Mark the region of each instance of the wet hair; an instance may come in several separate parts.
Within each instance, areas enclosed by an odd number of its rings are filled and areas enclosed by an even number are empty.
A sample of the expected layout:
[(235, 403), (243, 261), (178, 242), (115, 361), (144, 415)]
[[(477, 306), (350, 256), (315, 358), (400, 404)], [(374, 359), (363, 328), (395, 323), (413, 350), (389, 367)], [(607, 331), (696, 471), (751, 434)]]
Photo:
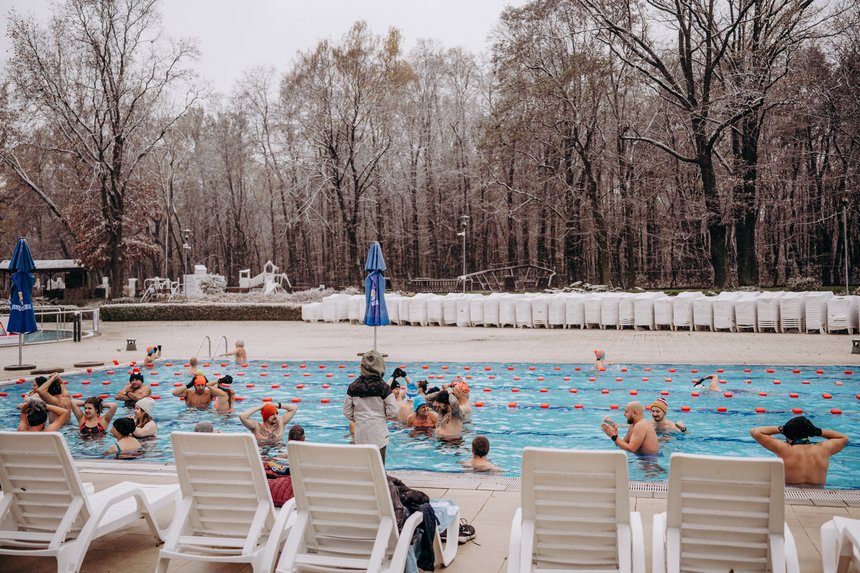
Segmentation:
[(244, 341), (242, 340), (236, 340), (235, 342), (235, 346), (240, 347), (244, 347), (245, 345)]
[(490, 448), (490, 443), (488, 439), (484, 436), (478, 436), (473, 439), (472, 444), (472, 452), (474, 456), (480, 457), (484, 457), (488, 455)]
[(34, 383), (39, 386), (45, 382), (47, 381), (47, 377), (43, 376), (38, 376), (34, 378)]
[(196, 366), (198, 363), (198, 358), (196, 357), (192, 357), (189, 362), (190, 365), (192, 366)]
[(211, 433), (215, 430), (211, 422), (205, 421), (201, 421), (196, 424), (194, 428), (194, 432), (201, 433)]
[(822, 431), (804, 416), (798, 416), (789, 420), (780, 430), (785, 437), (792, 442), (806, 441), (810, 437), (816, 437), (821, 436)]
[(131, 435), (134, 431), (136, 427), (134, 420), (130, 418), (124, 417), (114, 419), (113, 426), (121, 436), (125, 437)]
[(305, 441), (305, 433), (303, 427), (297, 424), (291, 427), (288, 432), (288, 441)]
[(85, 400), (84, 405), (88, 404), (92, 404), (96, 411), (98, 415), (101, 415), (103, 408), (103, 401), (101, 398), (93, 396), (95, 397), (90, 397)]
[(27, 415), (28, 425), (32, 427), (38, 426), (46, 423), (48, 416), (47, 410), (43, 402), (30, 402), (28, 406)]

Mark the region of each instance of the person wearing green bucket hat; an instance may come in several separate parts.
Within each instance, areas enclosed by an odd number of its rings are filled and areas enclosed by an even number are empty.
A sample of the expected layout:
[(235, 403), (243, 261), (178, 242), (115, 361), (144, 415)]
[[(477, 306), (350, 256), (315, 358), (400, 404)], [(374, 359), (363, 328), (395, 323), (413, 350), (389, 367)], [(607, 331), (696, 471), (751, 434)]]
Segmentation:
[(389, 438), (387, 419), (398, 420), (398, 405), (390, 386), (384, 381), (385, 365), (383, 358), (377, 351), (371, 350), (363, 354), (360, 365), (360, 376), (353, 381), (348, 388), (343, 404), (343, 413), (348, 420), (355, 423), (354, 444), (371, 444), (379, 448), (383, 463), (385, 462), (385, 453)]

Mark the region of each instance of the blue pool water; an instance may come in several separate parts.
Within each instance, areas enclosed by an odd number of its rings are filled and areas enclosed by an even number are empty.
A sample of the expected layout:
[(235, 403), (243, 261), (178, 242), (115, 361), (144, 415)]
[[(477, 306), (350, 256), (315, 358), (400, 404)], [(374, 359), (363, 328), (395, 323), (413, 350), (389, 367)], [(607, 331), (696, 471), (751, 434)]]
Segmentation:
[[(749, 438), (748, 428), (760, 425), (782, 425), (798, 407), (818, 426), (847, 433), (851, 441), (848, 446), (831, 460), (827, 487), (860, 490), (860, 423), (860, 370), (851, 374), (851, 366), (779, 366), (611, 365), (606, 372), (592, 373), (590, 364), (402, 363), (412, 380), (427, 379), (431, 386), (450, 381), (459, 374), (472, 386), (471, 400), (484, 406), (473, 408), (473, 421), (466, 426), (462, 443), (447, 443), (429, 436), (411, 437), (409, 430), (391, 422), (391, 443), (387, 451), (387, 469), (462, 472), (461, 462), (470, 458), (470, 442), (475, 435), (486, 435), (491, 441), (490, 459), (505, 470), (505, 475), (519, 475), (522, 447), (531, 446), (588, 449), (613, 449), (612, 444), (598, 426), (607, 414), (623, 425), (623, 405), (634, 398), (646, 405), (662, 395), (670, 405), (668, 419), (685, 421), (690, 433), (661, 437), (661, 450), (656, 459), (642, 459), (629, 454), (631, 480), (666, 481), (670, 453), (681, 452), (751, 457), (772, 455)], [(197, 421), (210, 420), (223, 432), (245, 431), (238, 419), (238, 411), (260, 404), (265, 396), (284, 403), (298, 397), (299, 410), (293, 422), (303, 425), (308, 440), (331, 443), (348, 443), (348, 425), (340, 409), (347, 386), (357, 375), (357, 365), (334, 362), (254, 362), (246, 366), (215, 362), (203, 368), (209, 378), (230, 373), (234, 378), (234, 391), (245, 400), (236, 402), (236, 413), (225, 415), (186, 409), (183, 402), (171, 395), (174, 384), (190, 380), (182, 363), (163, 360), (144, 375), (159, 398), (153, 415), (159, 426), (159, 437), (145, 444), (144, 462), (172, 461), (169, 436), (172, 430), (191, 430)], [(128, 381), (129, 366), (66, 377), (70, 393), (87, 396), (105, 393), (112, 397)], [(76, 426), (66, 426), (66, 437), (76, 458), (100, 458), (112, 438), (81, 440)], [(15, 406), (30, 387), (29, 383), (0, 388), (9, 395), (0, 399), (0, 427), (14, 430), (19, 416)], [(691, 381), (719, 369), (723, 393), (697, 388), (699, 395), (694, 397)], [(120, 405), (120, 414), (130, 412)], [(389, 372), (397, 364), (389, 361)]]

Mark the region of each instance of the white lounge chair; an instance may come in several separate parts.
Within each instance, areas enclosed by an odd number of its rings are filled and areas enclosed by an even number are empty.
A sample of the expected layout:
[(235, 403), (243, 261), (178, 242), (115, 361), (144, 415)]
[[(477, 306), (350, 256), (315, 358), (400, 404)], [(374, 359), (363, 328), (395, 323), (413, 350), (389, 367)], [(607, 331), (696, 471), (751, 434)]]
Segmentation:
[(293, 506), (292, 500), (279, 510), (274, 507), (256, 441), (250, 433), (212, 434), (173, 432), (171, 436), (178, 480), (181, 488), (181, 499), (163, 547), (159, 555), (155, 573), (165, 573), (171, 559), (186, 559), (210, 562), (249, 563), (255, 573), (269, 573), (285, 534), (286, 524)]
[(823, 562), (823, 573), (846, 573), (851, 569), (852, 561), (855, 569), (860, 570), (860, 520), (836, 516), (821, 527), (821, 550)]
[(673, 454), (670, 459), (667, 511), (653, 516), (653, 573), (688, 571), (729, 571), (787, 573), (799, 573), (799, 564), (793, 537), (784, 519), (784, 467), (781, 459), (725, 457)]
[(640, 515), (629, 510), (627, 459), (623, 452), (583, 451), (527, 447), (523, 451), (522, 478), (522, 504), (513, 518), (508, 558), (508, 573), (526, 573), (542, 571), (607, 571), (643, 573), (645, 569), (643, 532)]
[[(388, 484), (379, 450), (372, 445), (330, 445), (290, 441), (288, 447), (296, 506), (296, 523), (291, 529), (276, 569), (278, 573), (301, 571), (332, 571), (403, 572), (413, 532), (423, 519), (419, 511), (409, 517), (399, 533)], [(457, 544), (457, 534), (450, 534), (447, 541)]]
[(4, 493), (0, 499), (0, 555), (52, 557), (56, 559), (58, 573), (71, 573), (79, 571), (89, 546), (94, 539), (123, 528), (143, 517), (158, 540), (163, 540), (163, 532), (158, 526), (154, 513), (177, 499), (178, 487), (174, 485), (151, 486), (132, 482), (123, 482), (96, 493), (83, 485), (63, 435), (54, 432), (32, 433), (0, 432), (0, 484)]

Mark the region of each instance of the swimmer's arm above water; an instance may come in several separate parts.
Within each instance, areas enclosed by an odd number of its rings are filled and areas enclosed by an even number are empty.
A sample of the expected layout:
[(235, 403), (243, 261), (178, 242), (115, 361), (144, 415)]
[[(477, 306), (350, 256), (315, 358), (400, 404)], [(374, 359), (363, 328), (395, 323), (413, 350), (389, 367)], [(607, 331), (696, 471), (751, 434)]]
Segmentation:
[(761, 426), (750, 429), (749, 433), (758, 443), (770, 451), (778, 454), (791, 446), (789, 444), (773, 437), (772, 436), (781, 434), (781, 428), (777, 426)]
[(239, 414), (239, 418), (242, 424), (251, 431), (255, 431), (260, 425), (255, 421), (250, 419), (251, 415), (262, 410), (263, 406), (262, 405), (253, 407)]
[(832, 430), (822, 429), (821, 437), (827, 440), (818, 444), (816, 444), (827, 449), (831, 455), (840, 452), (848, 443), (848, 438), (845, 434)]
[(57, 397), (49, 393), (48, 389), (54, 381), (59, 378), (59, 373), (54, 373), (43, 383), (38, 387), (37, 392), (42, 399), (46, 404), (50, 404), (56, 406), (61, 406), (61, 405)]
[(637, 452), (641, 447), (644, 440), (644, 435), (636, 432), (628, 432), (627, 438), (630, 440), (628, 441), (619, 437), (618, 431), (618, 427), (605, 422), (601, 425), (601, 429), (610, 437), (617, 447), (630, 452)]
[(282, 426), (285, 426), (295, 415), (298, 409), (298, 406), (294, 404), (283, 404), (279, 402), (277, 405), (279, 409), (286, 411), (280, 418), (280, 422)]

